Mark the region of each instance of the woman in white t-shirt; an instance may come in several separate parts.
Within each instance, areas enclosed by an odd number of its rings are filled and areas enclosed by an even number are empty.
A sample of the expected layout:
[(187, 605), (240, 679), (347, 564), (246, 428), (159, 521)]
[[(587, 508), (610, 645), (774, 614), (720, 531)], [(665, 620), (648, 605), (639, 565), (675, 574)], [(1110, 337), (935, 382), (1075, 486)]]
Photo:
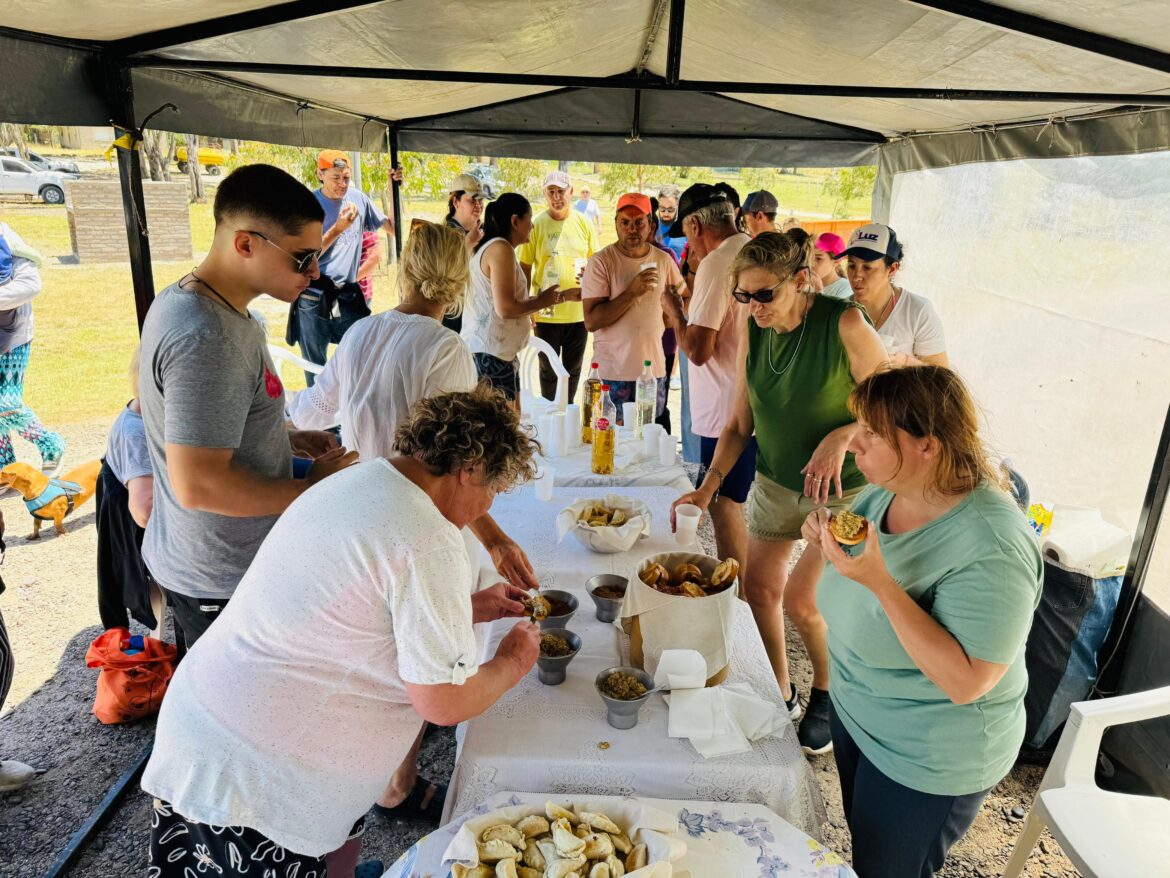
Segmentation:
[(151, 874), (160, 878), (184, 878), (198, 865), (199, 875), (324, 874), (325, 857), (360, 830), (364, 816), (410, 747), (421, 720), (450, 726), (483, 713), (530, 671), (539, 653), (540, 628), (523, 619), (505, 636), (492, 659), (480, 665), (473, 624), (523, 615), (522, 591), (502, 583), (472, 595), (465, 585), (471, 573), (458, 529), (487, 513), (497, 493), (533, 477), (535, 444), (520, 427), (516, 411), (497, 393), (483, 386), (471, 391), (441, 394), (419, 402), (396, 432), (397, 456), (367, 460), (315, 485), (292, 504), (274, 525), (222, 615), (180, 665), (161, 708), (152, 756), (143, 776), (142, 788), (155, 798), (150, 841)]
[(893, 284), (903, 259), (903, 247), (892, 228), (875, 222), (854, 230), (844, 254), (847, 258), (847, 276), (853, 291), (853, 299), (867, 311), (889, 355), (892, 364), (901, 366), (926, 364), (949, 366), (942, 323), (930, 301)]
[(541, 309), (561, 303), (563, 297), (555, 284), (534, 297), (529, 297), (527, 281), (516, 256), (515, 248), (528, 242), (533, 228), (532, 209), (527, 199), (516, 193), (506, 193), (486, 207), (484, 214), (483, 238), (476, 247), (471, 258), (471, 293), (465, 305), (461, 336), (472, 351), (478, 375), (515, 402), (519, 395), (519, 374), (518, 353), (527, 343), (531, 330), (530, 315)]

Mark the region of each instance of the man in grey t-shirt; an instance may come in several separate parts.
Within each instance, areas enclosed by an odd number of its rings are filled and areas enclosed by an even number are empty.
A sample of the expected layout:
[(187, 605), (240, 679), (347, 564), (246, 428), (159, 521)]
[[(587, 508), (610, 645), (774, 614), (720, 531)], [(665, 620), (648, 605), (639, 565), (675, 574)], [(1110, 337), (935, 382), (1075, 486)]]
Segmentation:
[[(216, 231), (210, 251), (199, 267), (158, 295), (147, 316), (142, 333), (140, 400), (155, 477), (153, 510), (146, 531), (142, 554), (154, 578), (167, 591), (181, 635), (180, 646), (188, 647), (203, 633), (226, 603), (278, 515), (310, 485), (353, 462), (357, 455), (340, 449), (330, 434), (312, 432), (289, 433), (283, 419), (283, 388), (267, 350), (265, 334), (247, 307), (262, 292), (291, 303), (317, 274), (322, 212), (314, 196), (287, 173), (266, 165), (250, 165), (233, 172), (218, 187), (214, 208)], [(292, 479), (291, 458), (294, 450), (316, 458), (305, 481)]]

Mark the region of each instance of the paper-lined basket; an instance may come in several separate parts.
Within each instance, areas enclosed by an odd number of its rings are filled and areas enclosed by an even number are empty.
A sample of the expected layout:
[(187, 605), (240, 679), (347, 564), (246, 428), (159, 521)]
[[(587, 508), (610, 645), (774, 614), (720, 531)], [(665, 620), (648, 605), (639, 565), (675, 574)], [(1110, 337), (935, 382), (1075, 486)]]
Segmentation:
[[(622, 829), (634, 844), (647, 844), (648, 866), (625, 873), (626, 878), (670, 878), (674, 874), (672, 864), (686, 854), (686, 843), (674, 836), (678, 831), (678, 822), (676, 818), (660, 810), (632, 799), (593, 802), (583, 799), (575, 804), (556, 800), (559, 806), (577, 815), (584, 811), (604, 813)], [(501, 809), (467, 820), (450, 843), (443, 856), (443, 865), (449, 868), (454, 862), (473, 867), (479, 864), (477, 841), (485, 830), (500, 823), (513, 825), (522, 818), (531, 815), (546, 816), (545, 807), (537, 804), (524, 804)]]
[(705, 578), (710, 579), (719, 561), (709, 555), (681, 552), (674, 552), (648, 556), (638, 564), (634, 575), (630, 577), (621, 612), (622, 629), (630, 636), (630, 663), (653, 674), (663, 651), (669, 649), (694, 649), (702, 655), (707, 665), (707, 686), (722, 684), (728, 675), (733, 645), (733, 623), (738, 597), (738, 581), (724, 591), (703, 597), (674, 596), (663, 593), (644, 583), (639, 574), (651, 565), (659, 562), (671, 573), (681, 564), (690, 563), (697, 566)]
[[(639, 540), (647, 538), (650, 534), (651, 516), (648, 507), (642, 502), (633, 498), (609, 493), (604, 498), (579, 499), (559, 513), (556, 519), (558, 542), (569, 532), (583, 545), (593, 551), (604, 554), (614, 554), (631, 550)], [(612, 509), (621, 509), (627, 516), (627, 521), (619, 526), (592, 526), (579, 519), (587, 507), (600, 504)]]

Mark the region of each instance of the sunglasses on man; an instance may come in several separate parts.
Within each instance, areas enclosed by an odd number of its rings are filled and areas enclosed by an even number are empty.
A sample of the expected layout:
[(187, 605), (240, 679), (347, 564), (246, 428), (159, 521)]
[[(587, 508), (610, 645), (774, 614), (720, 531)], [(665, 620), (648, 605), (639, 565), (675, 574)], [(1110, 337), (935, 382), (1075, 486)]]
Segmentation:
[(318, 260), (323, 251), (318, 249), (299, 256), (292, 253), (274, 242), (261, 232), (252, 230), (242, 230), (246, 233), (257, 237), (284, 253), (292, 259), (297, 272), (303, 274), (308, 272), (314, 262)]

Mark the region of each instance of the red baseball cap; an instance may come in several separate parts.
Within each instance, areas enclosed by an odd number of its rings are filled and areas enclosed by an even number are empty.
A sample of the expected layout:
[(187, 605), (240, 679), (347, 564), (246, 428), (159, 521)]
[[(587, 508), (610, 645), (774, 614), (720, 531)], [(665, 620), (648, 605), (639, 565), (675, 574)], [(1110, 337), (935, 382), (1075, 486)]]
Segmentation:
[(636, 209), (641, 213), (648, 216), (652, 211), (650, 198), (642, 193), (633, 192), (622, 195), (618, 200), (616, 209), (619, 213), (623, 208), (632, 207)]

